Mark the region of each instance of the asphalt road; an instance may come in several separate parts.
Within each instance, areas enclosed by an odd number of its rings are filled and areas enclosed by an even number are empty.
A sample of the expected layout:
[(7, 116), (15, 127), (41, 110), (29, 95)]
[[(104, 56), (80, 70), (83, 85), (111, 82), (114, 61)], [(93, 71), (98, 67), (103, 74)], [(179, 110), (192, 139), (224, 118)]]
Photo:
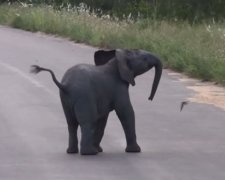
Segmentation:
[(29, 73), (29, 65), (36, 64), (53, 69), (59, 80), (67, 68), (77, 63), (88, 63), (93, 64), (93, 54), (96, 49), (88, 46), (73, 43), (63, 39), (48, 36), (37, 33), (32, 33), (0, 26), (0, 80), (1, 84), (0, 95), (0, 180), (113, 180), (117, 179), (126, 180), (225, 180), (225, 111), (210, 105), (194, 103), (186, 106), (183, 111), (179, 113), (180, 102), (195, 93), (186, 88), (185, 84), (177, 81), (176, 77), (168, 75), (168, 70), (164, 71), (160, 85), (153, 102), (147, 100), (150, 92), (153, 74), (153, 70), (136, 79), (137, 86), (130, 88), (131, 97), (136, 116), (137, 135), (139, 144), (142, 148), (142, 153), (136, 154), (128, 154), (124, 152), (125, 146), (125, 138), (119, 122), (114, 112), (110, 115), (102, 145), (104, 152), (96, 156), (67, 155), (66, 151), (68, 138), (66, 123), (59, 99), (57, 88), (47, 73), (33, 75)]

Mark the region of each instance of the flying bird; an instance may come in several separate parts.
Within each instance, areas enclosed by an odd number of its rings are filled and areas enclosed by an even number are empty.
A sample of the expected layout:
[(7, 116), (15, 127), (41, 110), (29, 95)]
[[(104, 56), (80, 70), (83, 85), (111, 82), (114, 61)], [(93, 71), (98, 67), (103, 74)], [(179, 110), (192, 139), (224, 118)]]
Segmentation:
[(189, 103), (189, 101), (182, 101), (180, 107), (180, 113), (182, 111), (183, 107)]

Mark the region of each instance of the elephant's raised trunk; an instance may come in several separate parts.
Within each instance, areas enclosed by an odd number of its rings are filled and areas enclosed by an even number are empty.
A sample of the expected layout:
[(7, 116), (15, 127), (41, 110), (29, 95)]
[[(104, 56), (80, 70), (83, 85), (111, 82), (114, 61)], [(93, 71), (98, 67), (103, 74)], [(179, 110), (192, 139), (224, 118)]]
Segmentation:
[(147, 99), (152, 100), (153, 100), (154, 96), (156, 91), (161, 77), (162, 71), (162, 65), (159, 59), (154, 59), (156, 60), (154, 65), (155, 69), (155, 75), (153, 83), (150, 97)]

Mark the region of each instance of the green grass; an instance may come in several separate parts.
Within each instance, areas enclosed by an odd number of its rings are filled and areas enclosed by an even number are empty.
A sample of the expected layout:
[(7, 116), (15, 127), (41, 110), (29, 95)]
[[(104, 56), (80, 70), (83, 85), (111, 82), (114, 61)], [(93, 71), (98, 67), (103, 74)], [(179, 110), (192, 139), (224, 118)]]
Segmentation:
[(95, 46), (111, 48), (138, 48), (147, 50), (159, 55), (164, 63), (164, 66), (186, 74), (190, 76), (205, 80), (214, 81), (219, 83), (225, 86), (225, 24), (205, 24), (191, 25), (185, 22), (175, 22), (147, 20), (140, 20), (136, 22), (113, 21), (108, 18), (99, 18), (94, 15), (90, 15), (85, 12), (77, 12), (72, 10), (68, 11), (65, 10), (57, 11), (50, 7), (24, 7), (13, 5), (0, 5), (0, 24), (2, 24), (35, 32), (40, 31), (47, 33), (54, 34), (64, 37), (67, 37), (76, 42), (81, 42)]

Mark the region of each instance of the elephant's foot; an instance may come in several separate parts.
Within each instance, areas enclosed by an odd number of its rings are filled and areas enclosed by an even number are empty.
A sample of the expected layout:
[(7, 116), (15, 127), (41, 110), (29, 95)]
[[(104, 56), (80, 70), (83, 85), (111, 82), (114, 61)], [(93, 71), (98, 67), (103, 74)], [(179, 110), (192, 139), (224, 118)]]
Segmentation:
[(125, 150), (126, 152), (131, 153), (136, 153), (141, 152), (141, 149), (139, 145), (138, 144), (134, 144), (132, 145), (127, 145), (126, 149)]
[(79, 152), (78, 147), (74, 147), (76, 148), (72, 147), (74, 148), (68, 147), (67, 152), (69, 154), (74, 154)]
[(97, 148), (91, 147), (93, 148), (83, 148), (85, 147), (81, 148), (80, 153), (82, 155), (96, 155), (99, 151), (98, 152)]
[(98, 151), (99, 152), (103, 152), (103, 150), (101, 146), (99, 145), (97, 146), (96, 147)]

